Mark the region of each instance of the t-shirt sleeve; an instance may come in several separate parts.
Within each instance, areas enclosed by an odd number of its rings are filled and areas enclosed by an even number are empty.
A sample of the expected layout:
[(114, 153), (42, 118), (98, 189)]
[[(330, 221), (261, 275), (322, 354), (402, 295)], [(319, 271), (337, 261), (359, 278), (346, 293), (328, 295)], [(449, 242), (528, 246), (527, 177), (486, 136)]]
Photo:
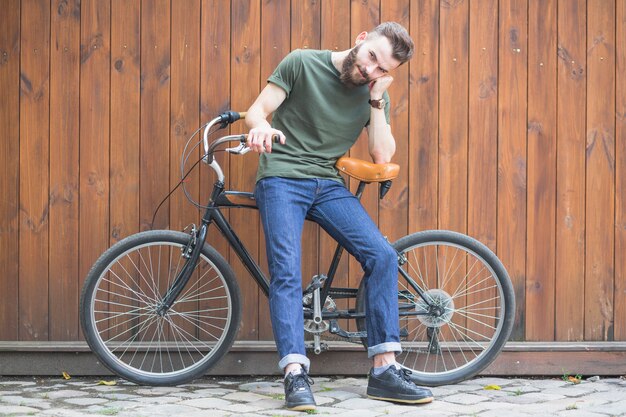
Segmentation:
[(279, 64), (274, 71), (269, 77), (267, 81), (277, 85), (283, 89), (287, 94), (288, 97), (301, 70), (302, 63), (300, 50), (294, 50), (285, 57)]

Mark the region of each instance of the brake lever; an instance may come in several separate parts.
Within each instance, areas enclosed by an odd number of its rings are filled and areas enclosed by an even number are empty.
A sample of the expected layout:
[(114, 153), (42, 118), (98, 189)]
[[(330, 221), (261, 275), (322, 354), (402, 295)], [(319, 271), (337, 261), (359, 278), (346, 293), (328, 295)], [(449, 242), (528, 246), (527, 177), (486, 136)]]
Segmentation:
[(244, 155), (250, 151), (251, 149), (244, 143), (240, 143), (238, 146), (224, 149), (226, 152), (239, 155)]
[[(224, 150), (229, 153), (240, 155), (244, 155), (249, 152), (251, 151), (251, 149), (247, 144), (244, 139), (248, 136), (247, 135), (243, 135), (243, 137), (242, 141), (239, 145), (235, 147), (225, 148)], [(279, 135), (274, 135), (273, 134), (272, 139), (274, 143), (280, 143), (280, 139)]]

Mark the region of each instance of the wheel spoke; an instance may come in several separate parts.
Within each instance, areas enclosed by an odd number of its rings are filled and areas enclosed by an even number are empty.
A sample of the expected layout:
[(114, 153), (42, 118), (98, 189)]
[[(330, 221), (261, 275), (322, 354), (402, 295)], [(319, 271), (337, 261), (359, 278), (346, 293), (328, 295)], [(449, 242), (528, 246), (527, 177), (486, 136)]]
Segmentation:
[[(405, 334), (401, 337), (402, 353), (397, 357), (402, 366), (412, 370), (414, 380), (423, 384), (434, 385), (459, 382), (476, 374), (492, 361), (510, 333), (512, 322), (504, 320), (514, 304), (513, 291), (503, 266), (487, 248), (467, 236), (447, 231), (429, 231), (414, 234), (401, 239), (394, 246), (405, 261), (402, 267), (410, 277), (398, 273), (398, 301), (401, 305), (400, 327)], [(365, 299), (362, 286), (357, 297), (357, 311), (366, 312)], [(357, 321), (359, 330), (365, 330), (365, 320)], [(413, 288), (416, 283), (420, 288)]]
[(180, 253), (190, 237), (177, 232), (147, 231), (129, 238), (135, 241), (126, 247), (123, 240), (111, 248), (108, 255), (109, 263), (95, 268), (86, 279), (86, 291), (81, 302), (81, 320), (88, 320), (89, 325), (84, 325), (86, 337), (97, 356), (112, 369), (118, 369), (121, 376), (138, 383), (162, 383), (164, 377), (171, 384), (182, 383), (197, 374), (198, 370), (207, 368), (226, 349), (215, 349), (226, 343), (230, 344), (234, 338), (239, 319), (238, 299), (232, 299), (239, 293), (232, 272), (216, 255), (202, 251), (190, 279), (172, 306), (161, 315), (156, 313), (161, 297), (172, 284), (186, 261)]

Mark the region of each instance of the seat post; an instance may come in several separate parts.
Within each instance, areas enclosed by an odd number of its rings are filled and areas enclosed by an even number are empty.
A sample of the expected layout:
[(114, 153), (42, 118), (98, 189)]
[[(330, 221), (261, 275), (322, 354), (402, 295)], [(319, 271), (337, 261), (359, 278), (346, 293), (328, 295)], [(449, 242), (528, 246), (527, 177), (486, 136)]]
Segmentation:
[(362, 194), (367, 183), (363, 181), (360, 181), (355, 194), (356, 198), (360, 201)]

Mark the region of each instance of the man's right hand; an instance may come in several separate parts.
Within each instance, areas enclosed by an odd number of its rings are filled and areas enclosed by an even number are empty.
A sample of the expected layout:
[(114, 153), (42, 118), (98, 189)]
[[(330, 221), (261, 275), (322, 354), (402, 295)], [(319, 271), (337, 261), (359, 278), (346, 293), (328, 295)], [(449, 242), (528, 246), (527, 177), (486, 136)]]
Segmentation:
[(277, 135), (280, 139), (280, 144), (285, 144), (286, 138), (282, 131), (272, 128), (269, 126), (262, 126), (251, 129), (247, 138), (247, 144), (250, 148), (252, 150), (259, 153), (271, 153), (273, 143), (272, 138)]

